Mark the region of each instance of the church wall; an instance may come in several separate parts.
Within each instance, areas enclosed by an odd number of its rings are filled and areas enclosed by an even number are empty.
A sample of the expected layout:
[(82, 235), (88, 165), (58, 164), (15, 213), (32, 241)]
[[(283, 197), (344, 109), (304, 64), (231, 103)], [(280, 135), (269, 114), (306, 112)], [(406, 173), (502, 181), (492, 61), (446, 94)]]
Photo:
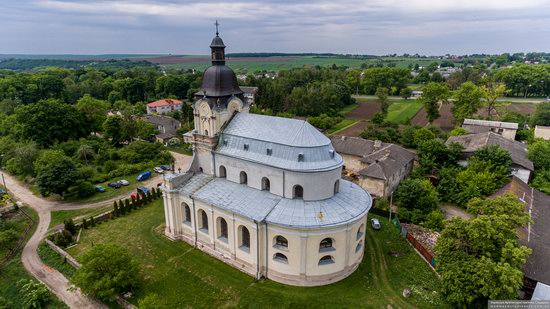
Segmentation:
[(304, 188), (303, 197), (304, 200), (318, 200), (330, 198), (334, 195), (334, 183), (341, 178), (341, 168), (336, 168), (336, 169), (329, 171), (310, 173), (304, 173), (288, 171), (285, 172), (285, 197), (291, 199), (293, 198), (293, 190), (296, 185), (300, 185)]

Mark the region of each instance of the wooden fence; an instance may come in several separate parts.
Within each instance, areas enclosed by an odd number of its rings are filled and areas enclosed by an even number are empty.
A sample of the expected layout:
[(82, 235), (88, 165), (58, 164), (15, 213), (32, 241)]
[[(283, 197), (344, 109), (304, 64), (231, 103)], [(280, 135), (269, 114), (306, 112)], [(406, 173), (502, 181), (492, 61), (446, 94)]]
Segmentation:
[(432, 253), (428, 250), (417, 240), (414, 237), (410, 232), (406, 232), (406, 237), (409, 242), (422, 256), (431, 266), (435, 268), (436, 262), (434, 257)]
[(29, 223), (23, 232), (23, 233), (20, 237), (15, 247), (10, 250), (0, 261), (0, 268), (1, 268), (11, 260), (24, 245), (26, 242), (27, 237), (30, 231), (33, 227), (35, 223), (35, 221), (25, 212), (22, 209), (18, 208), (17, 211), (24, 215), (29, 221)]

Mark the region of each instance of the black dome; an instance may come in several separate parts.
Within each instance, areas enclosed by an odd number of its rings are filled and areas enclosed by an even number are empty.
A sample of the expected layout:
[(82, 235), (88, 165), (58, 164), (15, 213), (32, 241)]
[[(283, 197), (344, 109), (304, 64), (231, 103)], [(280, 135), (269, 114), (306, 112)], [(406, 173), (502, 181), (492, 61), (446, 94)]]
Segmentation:
[(203, 78), (200, 94), (204, 94), (205, 91), (207, 97), (221, 97), (234, 95), (238, 95), (244, 92), (239, 88), (236, 76), (232, 69), (224, 65), (213, 65), (207, 69), (204, 73)]
[(217, 34), (212, 40), (210, 47), (227, 47), (224, 44), (223, 40)]

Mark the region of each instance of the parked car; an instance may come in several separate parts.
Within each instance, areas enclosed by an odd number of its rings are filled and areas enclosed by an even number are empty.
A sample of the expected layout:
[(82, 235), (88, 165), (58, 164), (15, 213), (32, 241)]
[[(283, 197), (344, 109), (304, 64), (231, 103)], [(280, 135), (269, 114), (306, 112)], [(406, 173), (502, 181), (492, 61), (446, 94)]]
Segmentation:
[(381, 225), (378, 219), (374, 218), (372, 219), (371, 220), (371, 225), (374, 230), (379, 230), (381, 229)]
[(143, 194), (141, 195), (145, 195), (150, 191), (147, 187), (141, 186), (137, 188), (137, 192)]
[(164, 173), (164, 169), (163, 169), (160, 167), (155, 167), (154, 170), (154, 172), (161, 174)]
[(123, 186), (128, 186), (130, 184), (129, 181), (122, 179), (123, 180), (119, 180), (118, 183), (119, 183)]
[(96, 192), (97, 191), (102, 193), (107, 191), (106, 190), (102, 185), (96, 185), (95, 188)]
[(143, 172), (136, 177), (137, 181), (143, 181), (149, 179), (151, 176), (151, 172), (149, 171), (145, 171), (147, 172)]
[(116, 181), (117, 182), (112, 182), (108, 184), (108, 186), (113, 188), (117, 189), (123, 186), (122, 185), (120, 182)]
[(6, 190), (2, 188), (0, 188), (0, 197), (2, 197), (2, 196), (7, 194)]
[(170, 171), (171, 169), (170, 165), (162, 165), (159, 167), (165, 171)]

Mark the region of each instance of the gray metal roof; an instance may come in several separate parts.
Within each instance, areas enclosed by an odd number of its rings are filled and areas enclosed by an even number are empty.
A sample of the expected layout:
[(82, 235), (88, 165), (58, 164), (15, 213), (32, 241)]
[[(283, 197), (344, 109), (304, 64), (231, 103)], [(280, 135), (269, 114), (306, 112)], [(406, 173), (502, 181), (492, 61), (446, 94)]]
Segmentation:
[[(178, 190), (185, 194), (193, 192), (190, 197), (253, 220), (260, 222), (264, 220), (270, 224), (305, 229), (331, 226), (345, 224), (354, 220), (366, 213), (372, 205), (372, 198), (366, 191), (357, 185), (345, 180), (340, 180), (340, 192), (328, 199), (317, 201), (307, 201), (296, 199), (288, 199), (272, 194), (267, 191), (258, 190), (245, 185), (235, 183), (222, 178), (215, 178), (202, 174), (197, 174)], [(202, 187), (197, 189), (202, 183)]]
[(220, 139), (216, 153), (245, 160), (288, 170), (311, 172), (335, 169), (343, 165), (343, 158), (336, 153), (329, 139), (308, 123), (302, 120), (291, 119), (245, 113), (237, 113), (220, 135)]
[(518, 130), (518, 123), (505, 122), (493, 121), (486, 120), (470, 119), (464, 119), (463, 125), (469, 125), (480, 126), (498, 128), (505, 128)]

